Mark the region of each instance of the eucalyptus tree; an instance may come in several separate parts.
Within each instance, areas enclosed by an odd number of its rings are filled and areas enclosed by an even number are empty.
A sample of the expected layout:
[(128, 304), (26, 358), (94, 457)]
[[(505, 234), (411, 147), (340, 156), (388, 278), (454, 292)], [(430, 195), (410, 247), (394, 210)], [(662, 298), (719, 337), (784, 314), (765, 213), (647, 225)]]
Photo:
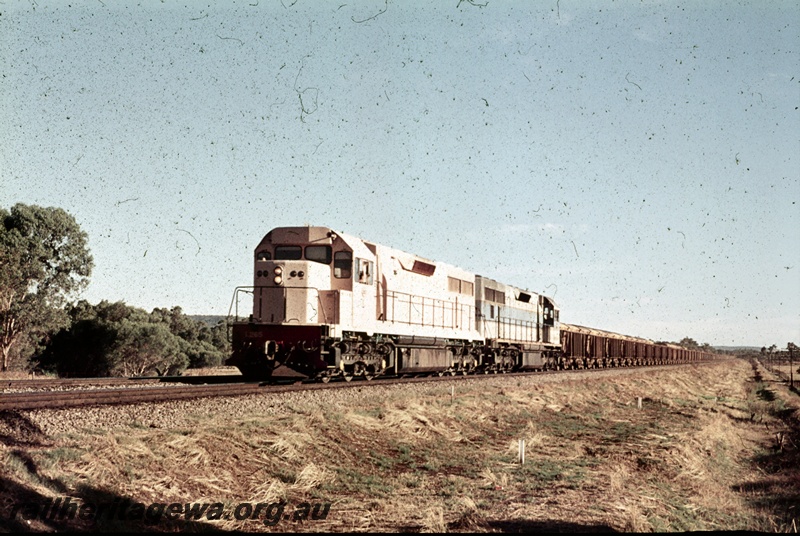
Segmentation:
[(88, 238), (71, 214), (60, 208), (16, 204), (10, 211), (0, 208), (0, 371), (8, 370), (13, 356), (20, 354), (24, 345), (35, 345), (46, 335), (66, 325), (69, 320), (63, 308), (74, 295), (88, 284), (94, 262), (87, 246)]

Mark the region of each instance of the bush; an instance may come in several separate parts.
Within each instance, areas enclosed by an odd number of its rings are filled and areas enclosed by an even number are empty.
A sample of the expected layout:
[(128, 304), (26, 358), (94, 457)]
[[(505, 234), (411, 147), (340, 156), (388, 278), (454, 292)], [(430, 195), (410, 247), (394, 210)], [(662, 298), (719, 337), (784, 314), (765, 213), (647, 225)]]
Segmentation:
[(220, 365), (229, 350), (224, 320), (212, 326), (189, 317), (178, 306), (171, 309), (156, 308), (150, 313), (122, 302), (110, 303), (104, 300), (96, 305), (81, 301), (68, 309), (69, 324), (50, 339), (44, 350), (33, 360), (33, 364), (42, 371), (56, 372), (63, 377), (88, 377), (179, 374), (188, 367), (198, 368)]

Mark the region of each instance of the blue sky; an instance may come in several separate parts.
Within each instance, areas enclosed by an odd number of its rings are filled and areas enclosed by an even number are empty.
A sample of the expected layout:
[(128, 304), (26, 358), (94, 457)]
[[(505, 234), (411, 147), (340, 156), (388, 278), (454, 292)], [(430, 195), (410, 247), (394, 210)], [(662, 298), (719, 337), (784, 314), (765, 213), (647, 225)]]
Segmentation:
[(0, 207), (23, 203), (62, 207), (74, 215), (89, 237), (96, 265), (85, 300), (119, 300), (148, 309), (178, 305), (191, 314), (226, 314), (234, 286), (251, 284), (252, 249), (270, 228), (286, 225), (323, 225), (555, 297), (564, 321), (663, 340), (687, 337), (714, 344), (783, 345), (800, 339), (800, 9), (796, 2), (460, 1), (441, 2), (265, 0), (219, 3), (142, 1), (138, 4), (105, 1), (53, 2), (39, 1), (0, 3)]

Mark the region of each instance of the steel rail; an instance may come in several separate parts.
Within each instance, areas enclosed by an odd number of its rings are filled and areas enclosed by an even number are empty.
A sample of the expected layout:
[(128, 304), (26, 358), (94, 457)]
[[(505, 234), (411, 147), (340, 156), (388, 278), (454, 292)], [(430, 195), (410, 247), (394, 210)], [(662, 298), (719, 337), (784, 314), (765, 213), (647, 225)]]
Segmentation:
[(0, 380), (0, 392), (4, 389), (46, 389), (66, 387), (103, 386), (129, 386), (134, 387), (151, 384), (216, 384), (241, 382), (246, 381), (240, 374), (232, 374), (228, 375), (186, 376), (148, 376), (101, 378), (69, 378), (61, 379), (57, 378), (37, 379), (6, 379)]
[(154, 383), (160, 380), (153, 378), (117, 378), (76, 378), (60, 379), (56, 378), (40, 379), (6, 379), (0, 380), (0, 389), (27, 389), (31, 388), (38, 389), (40, 388), (45, 389), (55, 387), (77, 387), (99, 385), (123, 385), (127, 384), (136, 385), (140, 385), (148, 383)]
[(388, 384), (403, 384), (490, 378), (495, 377), (508, 377), (558, 375), (569, 381), (569, 375), (584, 372), (592, 372), (600, 376), (613, 375), (621, 371), (640, 372), (669, 369), (677, 366), (706, 365), (720, 362), (715, 360), (709, 361), (630, 367), (618, 367), (599, 369), (583, 369), (537, 372), (514, 372), (502, 374), (452, 375), (403, 378), (389, 378), (372, 381), (338, 382), (327, 383), (307, 382), (296, 382), (290, 385), (278, 385), (261, 382), (198, 385), (181, 387), (155, 387), (54, 391), (40, 391), (20, 393), (0, 393), (0, 411), (63, 408), (144, 403), (163, 402), (225, 396), (230, 397), (237, 396), (331, 389), (373, 387), (382, 387)]
[(258, 393), (261, 384), (240, 384), (204, 385), (181, 387), (169, 387), (114, 388), (102, 389), (54, 391), (42, 391), (0, 394), (0, 410), (22, 410), (42, 408), (65, 408), (86, 406), (126, 404), (180, 400), (217, 396), (235, 396)]

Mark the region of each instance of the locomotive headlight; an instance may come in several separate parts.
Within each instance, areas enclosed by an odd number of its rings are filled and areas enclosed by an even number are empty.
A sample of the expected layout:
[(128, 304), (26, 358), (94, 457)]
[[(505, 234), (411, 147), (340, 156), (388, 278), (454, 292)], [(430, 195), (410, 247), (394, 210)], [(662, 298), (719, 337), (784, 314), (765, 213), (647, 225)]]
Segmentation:
[(260, 270), (258, 271), (257, 272), (257, 277), (262, 277), (262, 271)]
[(282, 273), (283, 272), (282, 267), (278, 266), (277, 265), (274, 269), (274, 273), (276, 276), (280, 276)]
[(304, 273), (303, 271), (299, 271), (298, 274), (299, 278), (303, 278), (304, 277)]
[(282, 282), (282, 278), (280, 275), (276, 275), (273, 279), (273, 280), (276, 285), (280, 285)]
[(297, 272), (293, 270), (293, 271), (290, 272), (290, 277), (295, 277), (297, 274)]

